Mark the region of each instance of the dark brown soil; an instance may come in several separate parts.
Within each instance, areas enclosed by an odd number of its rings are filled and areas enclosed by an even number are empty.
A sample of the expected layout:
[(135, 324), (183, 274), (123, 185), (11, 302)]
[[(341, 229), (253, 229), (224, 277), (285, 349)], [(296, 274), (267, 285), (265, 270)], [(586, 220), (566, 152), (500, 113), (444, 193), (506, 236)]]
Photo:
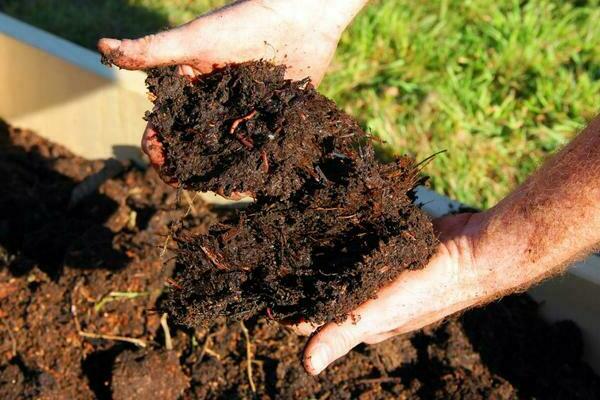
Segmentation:
[(172, 351), (159, 352), (155, 351), (144, 352), (127, 350), (120, 354), (115, 361), (112, 377), (112, 394), (114, 400), (145, 399), (178, 399), (189, 385), (189, 378), (184, 374), (177, 354)]
[[(153, 171), (144, 172), (129, 166), (117, 179), (109, 180), (74, 207), (68, 207), (72, 191), (82, 179), (101, 170), (105, 162), (85, 160), (74, 156), (64, 148), (47, 142), (31, 132), (13, 129), (0, 124), (0, 188), (0, 239), (0, 344), (3, 357), (2, 377), (6, 374), (17, 376), (6, 380), (20, 382), (34, 398), (90, 398), (94, 394), (110, 393), (110, 387), (104, 384), (105, 377), (110, 382), (112, 360), (124, 349), (123, 344), (102, 340), (87, 340), (77, 333), (75, 317), (84, 332), (142, 338), (151, 343), (159, 326), (159, 316), (150, 312), (164, 288), (165, 279), (171, 275), (172, 265), (163, 263), (159, 256), (172, 221), (190, 224), (202, 230), (211, 216), (208, 212), (184, 217), (185, 209), (174, 209), (177, 193), (164, 185)], [(114, 291), (138, 295), (135, 299), (116, 298), (98, 309), (101, 300)], [(0, 390), (0, 398), (7, 398), (2, 391), (13, 392), (5, 383)]]
[(317, 323), (345, 319), (354, 308), (375, 296), (377, 290), (406, 270), (424, 267), (437, 244), (430, 219), (411, 202), (411, 193), (419, 178), (419, 168), (407, 157), (385, 165), (376, 160), (370, 138), (351, 117), (336, 108), (334, 103), (316, 92), (309, 82), (284, 80), (285, 68), (264, 62), (253, 62), (226, 67), (192, 82), (176, 74), (172, 68), (151, 71), (147, 83), (155, 98), (155, 109), (146, 116), (159, 133), (167, 157), (161, 173), (177, 180), (187, 189), (223, 193), (252, 192), (256, 200), (248, 209), (212, 228), (208, 234), (199, 236), (180, 236), (175, 278), (179, 288), (171, 290), (162, 306), (180, 323), (189, 326), (207, 326), (220, 316), (241, 321), (262, 313), (276, 319), (305, 320)]
[[(582, 345), (578, 329), (571, 323), (546, 324), (537, 316), (537, 305), (527, 296), (514, 296), (441, 325), (372, 346), (360, 346), (317, 378), (306, 375), (298, 358), (306, 341), (265, 317), (246, 321), (252, 353), (252, 375), (257, 393), (251, 391), (247, 369), (247, 343), (240, 324), (225, 325), (221, 319), (206, 329), (179, 330), (170, 324), (174, 350), (167, 351), (159, 314), (154, 312), (160, 293), (170, 286), (172, 248), (160, 258), (171, 221), (181, 221), (186, 230), (204, 232), (216, 216), (196, 199), (193, 211), (185, 200), (178, 202), (175, 190), (167, 188), (152, 171), (144, 172), (130, 166), (75, 207), (67, 208), (71, 192), (82, 179), (101, 169), (104, 162), (83, 160), (27, 131), (12, 129), (0, 125), (0, 250), (0, 399), (111, 399), (141, 394), (139, 398), (174, 399), (182, 389), (184, 399), (347, 399), (434, 398), (445, 399), (532, 398), (600, 399), (600, 380), (581, 359)], [(122, 341), (84, 337), (78, 333), (77, 322), (84, 333), (122, 336), (146, 341), (146, 350)], [(135, 297), (106, 297), (112, 292), (126, 292)]]

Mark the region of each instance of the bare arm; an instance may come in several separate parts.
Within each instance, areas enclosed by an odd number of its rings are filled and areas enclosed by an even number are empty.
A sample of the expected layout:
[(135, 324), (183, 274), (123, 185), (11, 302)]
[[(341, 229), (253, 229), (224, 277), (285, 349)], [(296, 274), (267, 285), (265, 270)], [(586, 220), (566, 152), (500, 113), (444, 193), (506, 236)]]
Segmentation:
[(481, 233), (476, 244), (476, 259), (484, 256), (489, 265), (501, 265), (508, 269), (508, 264), (517, 262), (521, 268), (513, 274), (495, 276), (511, 288), (530, 285), (548, 276), (558, 273), (572, 262), (594, 250), (600, 242), (600, 117), (598, 117), (565, 148), (551, 159), (536, 173), (510, 195), (485, 214)]
[[(316, 374), (361, 342), (376, 343), (398, 334), (421, 328), (462, 310), (483, 304), (515, 291), (523, 290), (542, 279), (559, 273), (572, 262), (590, 252), (600, 244), (600, 117), (598, 117), (568, 146), (549, 160), (541, 169), (498, 205), (483, 213), (451, 216), (436, 221), (441, 241), (438, 251), (424, 270), (405, 272), (393, 283), (379, 292), (378, 298), (359, 307), (355, 313), (360, 316), (358, 323), (346, 322), (342, 324), (329, 323), (323, 327), (311, 339), (305, 351), (305, 366), (309, 372)], [(299, 330), (309, 333), (315, 327), (299, 326)]]

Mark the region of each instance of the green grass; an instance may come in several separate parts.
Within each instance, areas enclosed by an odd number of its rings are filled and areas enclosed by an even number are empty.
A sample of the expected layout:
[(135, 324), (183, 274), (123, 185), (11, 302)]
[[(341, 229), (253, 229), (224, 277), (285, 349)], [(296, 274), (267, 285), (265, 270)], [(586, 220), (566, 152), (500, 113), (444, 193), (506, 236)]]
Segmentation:
[[(321, 89), (386, 142), (384, 150), (392, 154), (408, 153), (420, 159), (441, 150), (448, 150), (438, 156), (425, 168), (435, 189), (472, 205), (489, 207), (505, 195), (535, 169), (545, 157), (565, 144), (597, 112), (600, 102), (600, 10), (598, 1), (433, 0), (426, 2), (402, 0), (372, 1), (344, 35), (332, 67)], [(93, 46), (98, 36), (135, 36), (185, 21), (223, 1), (189, 0), (116, 0), (104, 1), (0, 0), (0, 5), (5, 11), (87, 46)]]

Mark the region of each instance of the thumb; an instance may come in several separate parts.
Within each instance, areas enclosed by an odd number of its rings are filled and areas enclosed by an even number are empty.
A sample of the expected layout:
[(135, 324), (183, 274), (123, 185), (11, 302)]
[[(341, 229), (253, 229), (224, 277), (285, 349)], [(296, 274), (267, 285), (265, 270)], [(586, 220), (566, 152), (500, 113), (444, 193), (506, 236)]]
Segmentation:
[(100, 39), (97, 46), (102, 55), (111, 63), (121, 68), (132, 70), (149, 68), (164, 65), (183, 64), (189, 56), (189, 52), (187, 48), (190, 44), (190, 40), (186, 40), (188, 35), (188, 30), (186, 25), (156, 34), (149, 35), (138, 39), (132, 40), (126, 39), (122, 40), (107, 38)]
[(312, 375), (317, 375), (335, 360), (345, 355), (357, 345), (362, 342), (364, 334), (362, 324), (356, 324), (349, 320), (342, 324), (338, 324), (334, 322), (330, 322), (321, 329), (311, 338), (304, 351), (304, 366), (308, 373)]

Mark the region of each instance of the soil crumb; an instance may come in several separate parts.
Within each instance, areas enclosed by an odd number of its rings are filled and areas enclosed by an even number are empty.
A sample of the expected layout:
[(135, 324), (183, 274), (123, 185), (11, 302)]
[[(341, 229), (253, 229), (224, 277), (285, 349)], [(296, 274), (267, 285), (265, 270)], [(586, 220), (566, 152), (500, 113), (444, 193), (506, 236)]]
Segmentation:
[(165, 152), (162, 174), (179, 182), (185, 189), (216, 192), (221, 194), (252, 193), (256, 201), (247, 209), (211, 228), (207, 234), (198, 236), (180, 235), (178, 239), (179, 248), (175, 278), (178, 286), (170, 291), (163, 305), (179, 323), (189, 326), (207, 326), (222, 315), (234, 321), (263, 314), (275, 319), (306, 320), (315, 323), (344, 320), (354, 308), (375, 296), (377, 291), (404, 271), (424, 267), (437, 245), (430, 219), (411, 201), (412, 191), (419, 182), (419, 167), (411, 159), (404, 157), (383, 165), (376, 159), (372, 141), (353, 118), (338, 109), (334, 103), (317, 92), (308, 80), (294, 81), (284, 79), (285, 68), (264, 62), (251, 62), (226, 67), (192, 81), (177, 74), (173, 68), (151, 70), (147, 82), (156, 107), (146, 117), (156, 129)]
[[(251, 391), (247, 371), (246, 339), (239, 324), (226, 324), (222, 317), (206, 328), (184, 330), (170, 325), (173, 351), (166, 350), (160, 315), (154, 311), (162, 295), (172, 284), (174, 242), (166, 240), (173, 223), (200, 234), (222, 218), (192, 194), (193, 209), (153, 173), (125, 165), (121, 174), (105, 181), (98, 190), (73, 208), (66, 208), (72, 192), (84, 179), (103, 169), (105, 162), (85, 160), (31, 132), (0, 125), (0, 183), (5, 190), (0, 190), (0, 399), (109, 399), (127, 395), (125, 381), (135, 384), (142, 370), (152, 377), (152, 392), (172, 386), (167, 396), (176, 396), (185, 385), (181, 399), (418, 399), (600, 399), (600, 379), (582, 359), (583, 346), (578, 328), (568, 321), (548, 325), (539, 317), (537, 304), (525, 295), (513, 296), (433, 327), (371, 346), (359, 346), (316, 378), (307, 375), (298, 359), (306, 340), (263, 316), (245, 321), (254, 357), (252, 377), (257, 391)], [(142, 339), (147, 347), (142, 350), (127, 342), (81, 337), (78, 327), (82, 332)], [(132, 371), (133, 365), (140, 365), (140, 371)]]
[(178, 355), (172, 351), (154, 352), (125, 351), (118, 356), (113, 369), (112, 388), (113, 400), (148, 399), (154, 398), (168, 400), (177, 400), (189, 385), (189, 379), (182, 371)]

